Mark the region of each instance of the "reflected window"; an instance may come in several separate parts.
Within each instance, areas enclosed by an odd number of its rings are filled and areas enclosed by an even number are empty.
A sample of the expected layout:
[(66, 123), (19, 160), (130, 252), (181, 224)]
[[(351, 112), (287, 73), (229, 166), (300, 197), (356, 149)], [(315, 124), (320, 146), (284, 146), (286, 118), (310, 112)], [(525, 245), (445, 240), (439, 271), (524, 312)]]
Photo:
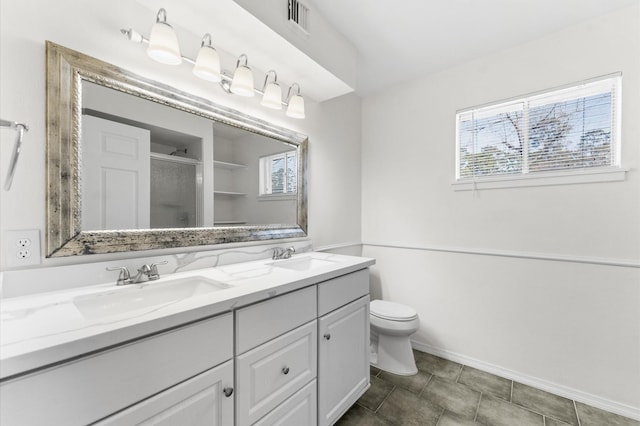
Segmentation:
[(297, 158), (296, 151), (292, 150), (287, 152), (261, 157), (259, 163), (260, 172), (259, 195), (292, 195), (296, 194), (297, 188)]

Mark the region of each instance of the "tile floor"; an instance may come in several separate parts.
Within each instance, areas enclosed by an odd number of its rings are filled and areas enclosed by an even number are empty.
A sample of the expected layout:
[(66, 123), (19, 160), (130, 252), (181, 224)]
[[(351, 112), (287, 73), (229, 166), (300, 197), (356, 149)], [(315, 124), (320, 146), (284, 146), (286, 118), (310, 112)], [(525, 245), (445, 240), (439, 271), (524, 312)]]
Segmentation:
[(398, 376), (371, 367), (371, 387), (343, 417), (337, 422), (336, 426), (383, 426), (394, 425), (439, 426), (601, 426), (640, 426), (639, 422), (561, 397), (503, 378), (422, 352), (414, 351), (419, 373), (414, 376)]

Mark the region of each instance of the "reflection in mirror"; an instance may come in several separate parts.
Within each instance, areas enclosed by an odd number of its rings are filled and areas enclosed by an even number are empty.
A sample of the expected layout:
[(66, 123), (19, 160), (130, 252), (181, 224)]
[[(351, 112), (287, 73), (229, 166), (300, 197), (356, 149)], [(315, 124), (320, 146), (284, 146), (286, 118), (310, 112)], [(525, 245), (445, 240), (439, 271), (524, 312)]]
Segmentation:
[(307, 137), (148, 79), (47, 41), (47, 257), (195, 246), (299, 237), (306, 236), (307, 220), (306, 168)]
[(178, 228), (281, 223), (296, 223), (296, 209), (297, 153), (294, 145), (188, 113), (87, 81), (82, 81), (82, 131), (81, 144), (82, 230)]

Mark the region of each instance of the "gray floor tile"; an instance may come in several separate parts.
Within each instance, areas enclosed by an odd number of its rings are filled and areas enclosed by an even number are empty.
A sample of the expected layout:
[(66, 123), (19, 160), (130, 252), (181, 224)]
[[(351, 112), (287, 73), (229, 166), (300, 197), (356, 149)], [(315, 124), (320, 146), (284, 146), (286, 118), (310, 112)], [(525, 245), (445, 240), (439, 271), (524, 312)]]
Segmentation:
[(471, 389), (464, 385), (438, 377), (433, 377), (421, 395), (421, 398), (425, 399), (432, 403), (465, 418), (474, 419), (480, 398), (480, 392)]
[(417, 394), (423, 390), (432, 376), (431, 374), (420, 371), (416, 374), (412, 376), (406, 376), (398, 375), (382, 371), (378, 376), (380, 379), (388, 382)]
[(483, 395), (478, 410), (476, 421), (487, 425), (498, 426), (543, 426), (543, 417), (537, 414), (498, 398), (488, 395)]
[(458, 377), (462, 368), (462, 365), (430, 354), (414, 350), (414, 355), (418, 369), (425, 372), (455, 381)]
[(402, 388), (395, 388), (379, 409), (378, 414), (388, 420), (395, 424), (405, 426), (436, 426), (439, 417), (444, 410), (420, 398), (416, 395)]
[(484, 393), (488, 393), (494, 396), (510, 401), (511, 393), (511, 385), (512, 381), (477, 369), (466, 366), (464, 366), (457, 382), (464, 384), (473, 389)]
[(357, 403), (362, 406), (372, 411), (376, 411), (385, 399), (393, 389), (394, 385), (388, 382), (382, 380), (376, 377), (371, 377), (370, 379), (371, 387), (358, 399)]
[(378, 368), (370, 365), (370, 375), (373, 376), (378, 376), (379, 374), (382, 370), (381, 370)]
[(513, 385), (512, 402), (522, 406), (531, 410), (575, 426), (579, 426), (574, 406), (573, 401), (514, 381)]
[(570, 426), (569, 424), (549, 417), (545, 417), (545, 426)]
[(337, 422), (335, 426), (388, 426), (392, 425), (391, 423), (360, 406), (356, 404), (349, 409)]
[(576, 402), (577, 411), (582, 426), (600, 426), (604, 425), (611, 426), (640, 426), (640, 422), (635, 420), (624, 417), (616, 414), (610, 413), (600, 409)]
[(445, 411), (438, 421), (437, 426), (481, 426), (480, 424), (472, 420), (467, 419), (459, 416), (447, 411)]

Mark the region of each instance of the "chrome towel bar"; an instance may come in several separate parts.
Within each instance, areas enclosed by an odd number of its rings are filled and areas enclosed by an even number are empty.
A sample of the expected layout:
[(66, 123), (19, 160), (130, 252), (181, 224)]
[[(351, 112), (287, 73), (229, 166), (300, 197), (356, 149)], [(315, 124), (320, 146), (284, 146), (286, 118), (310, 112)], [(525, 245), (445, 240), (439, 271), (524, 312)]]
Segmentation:
[(11, 121), (0, 119), (0, 127), (16, 130), (17, 134), (12, 155), (11, 158), (7, 175), (4, 186), (4, 190), (6, 191), (10, 190), (14, 175), (19, 156), (21, 149), (24, 132), (29, 130), (26, 124), (19, 123)]

